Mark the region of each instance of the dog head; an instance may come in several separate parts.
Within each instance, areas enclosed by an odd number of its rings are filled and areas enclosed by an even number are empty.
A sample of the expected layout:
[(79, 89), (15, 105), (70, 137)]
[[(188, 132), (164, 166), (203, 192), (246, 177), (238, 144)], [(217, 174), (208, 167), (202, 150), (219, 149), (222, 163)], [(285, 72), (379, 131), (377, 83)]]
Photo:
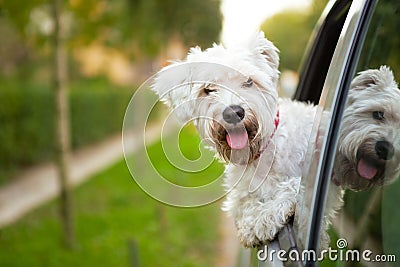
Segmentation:
[(203, 51), (198, 47), (192, 48), (184, 61), (171, 64), (157, 73), (152, 88), (159, 96), (162, 101), (168, 105), (183, 123), (193, 121), (204, 143), (214, 149), (221, 158), (229, 162), (246, 164), (252, 161), (266, 143), (268, 138), (274, 132), (274, 119), (277, 113), (277, 84), (279, 76), (278, 67), (279, 63), (278, 50), (272, 43), (265, 38), (263, 33), (258, 33), (242, 44), (231, 47), (216, 45)]
[(339, 148), (336, 156), (333, 180), (336, 183), (353, 190), (365, 190), (372, 187), (389, 183), (398, 177), (400, 172), (400, 92), (394, 79), (392, 71), (387, 66), (382, 66), (378, 69), (368, 70), (359, 73), (352, 82), (348, 97), (347, 106), (344, 113), (341, 132), (339, 139)]

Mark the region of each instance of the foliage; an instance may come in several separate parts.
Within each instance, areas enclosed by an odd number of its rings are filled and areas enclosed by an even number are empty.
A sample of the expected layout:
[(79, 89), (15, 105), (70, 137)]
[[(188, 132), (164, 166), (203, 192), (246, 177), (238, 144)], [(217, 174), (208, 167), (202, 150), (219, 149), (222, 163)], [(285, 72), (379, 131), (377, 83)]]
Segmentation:
[[(382, 244), (382, 249), (385, 254), (399, 254), (400, 249), (400, 245), (398, 241), (400, 237), (400, 232), (398, 227), (398, 223), (400, 219), (400, 213), (398, 209), (398, 197), (400, 193), (400, 184), (398, 180), (395, 183), (368, 191), (362, 192), (346, 192), (345, 197), (345, 202), (344, 211), (347, 217), (358, 226), (361, 227), (361, 219), (367, 215), (368, 221), (367, 227), (363, 237), (368, 237), (373, 239), (378, 244)], [(372, 198), (375, 191), (380, 191), (382, 194), (378, 200), (377, 206), (368, 215), (367, 213), (369, 200)]]
[[(2, 39), (0, 49), (0, 98), (3, 104), (0, 108), (0, 136), (3, 141), (0, 147), (0, 181), (4, 175), (4, 169), (14, 169), (27, 164), (33, 164), (50, 157), (54, 138), (53, 103), (50, 87), (53, 81), (52, 36), (54, 26), (49, 1), (41, 0), (26, 1), (0, 1), (0, 35), (8, 37)], [(69, 54), (93, 43), (102, 47), (110, 47), (128, 62), (145, 58), (145, 67), (153, 65), (148, 58), (154, 57), (165, 49), (170, 41), (177, 41), (187, 45), (197, 44), (206, 45), (217, 40), (222, 23), (222, 18), (219, 7), (220, 0), (188, 1), (172, 0), (127, 0), (121, 1), (71, 0), (62, 2), (64, 11), (61, 15), (61, 20), (65, 30), (64, 37)], [(72, 86), (70, 93), (70, 102), (72, 142), (73, 149), (89, 143), (95, 142), (120, 129), (123, 111), (130, 96), (126, 91), (106, 89), (104, 85), (99, 85), (103, 90), (94, 89), (97, 85), (90, 86), (82, 78), (82, 74), (73, 59), (69, 57), (69, 76)]]
[(394, 0), (387, 0), (379, 2), (371, 21), (364, 45), (359, 63), (357, 67), (359, 71), (372, 68), (377, 68), (384, 64), (390, 66), (394, 73), (397, 79), (398, 82), (400, 78), (400, 37), (397, 30), (400, 28), (400, 21), (397, 19), (400, 12), (400, 5), (398, 1)]
[[(25, 29), (29, 23), (30, 19), (31, 11), (36, 7), (46, 4), (47, 0), (33, 0), (22, 3), (17, 1), (0, 1), (0, 17), (5, 18), (3, 17), (8, 17), (12, 20), (14, 25), (19, 29)], [(29, 32), (21, 31), (22, 34), (27, 34)]]
[(173, 38), (177, 38), (186, 45), (200, 44), (208, 45), (218, 39), (222, 24), (222, 16), (219, 8), (220, 0), (188, 0), (184, 1), (178, 0), (132, 0), (108, 2), (101, 2), (94, 0), (90, 1), (71, 1), (70, 12), (72, 12), (74, 17), (73, 38), (78, 41), (78, 37), (85, 42), (90, 42), (94, 40), (101, 41), (113, 47), (125, 47), (128, 51), (130, 46), (136, 47), (142, 54), (154, 56)]
[[(208, 46), (219, 39), (220, 31), (222, 27), (222, 15), (220, 11), (220, 0), (140, 0), (106, 1), (89, 0), (85, 1), (77, 0), (64, 1), (64, 11), (61, 18), (63, 22), (65, 39), (70, 52), (93, 43), (98, 45), (111, 47), (122, 52), (129, 58), (133, 59), (155, 57), (167, 47), (171, 41), (177, 41), (186, 46), (197, 44), (204, 46)], [(23, 45), (24, 59), (28, 60), (35, 56), (41, 59), (49, 55), (52, 29), (51, 10), (47, 1), (41, 0), (35, 0), (28, 3), (17, 1), (0, 1), (0, 21), (3, 27), (0, 27), (0, 34), (5, 33), (15, 32), (11, 41), (13, 45)], [(18, 52), (10, 50), (13, 54)]]
[[(398, 1), (392, 0), (387, 0), (379, 2), (372, 17), (357, 67), (357, 71), (360, 71), (371, 68), (379, 68), (382, 64), (389, 65), (392, 69), (396, 77), (399, 77), (400, 69), (400, 57), (399, 52), (400, 42), (400, 38), (397, 33), (400, 23), (398, 20), (398, 14), (400, 11), (400, 5)], [(370, 214), (370, 223), (368, 226), (368, 233), (379, 241), (382, 234), (385, 234), (384, 239), (385, 244), (391, 244), (386, 248), (392, 251), (399, 251), (399, 247), (396, 243), (400, 235), (400, 231), (398, 231), (394, 223), (399, 221), (396, 217), (400, 217), (396, 207), (391, 203), (396, 203), (400, 190), (400, 183), (395, 183), (392, 185), (380, 188), (383, 192), (382, 204)], [(351, 218), (356, 221), (364, 215), (368, 201), (371, 197), (373, 191), (352, 193), (346, 193), (345, 209)]]
[(114, 133), (121, 131), (124, 114), (132, 93), (126, 90), (114, 90), (86, 88), (83, 91), (80, 87), (71, 89), (69, 96), (70, 98), (70, 111), (72, 146), (73, 149), (85, 146), (85, 145), (97, 142)]
[[(139, 258), (140, 266), (212, 266), (217, 255), (216, 248), (218, 233), (219, 202), (202, 208), (186, 209), (165, 206), (154, 200), (144, 193), (132, 180), (124, 162), (122, 161), (109, 169), (93, 177), (90, 181), (73, 192), (74, 206), (77, 231), (78, 247), (72, 251), (65, 250), (60, 241), (61, 230), (58, 221), (58, 211), (55, 201), (30, 214), (14, 225), (0, 230), (0, 261), (2, 265), (11, 267), (28, 266), (132, 266), (132, 243), (137, 241), (139, 252)], [(150, 148), (154, 151), (159, 147), (158, 153), (162, 156), (162, 149), (160, 143)], [(150, 179), (155, 171), (148, 170), (146, 173)], [(142, 157), (142, 153), (137, 153), (136, 157)]]
[(285, 69), (298, 70), (302, 57), (313, 29), (321, 13), (327, 2), (327, 0), (322, 1), (315, 0), (309, 10), (287, 10), (277, 14), (267, 20), (262, 24), (261, 29), (265, 32), (267, 37), (280, 49), (280, 67), (283, 71)]
[[(0, 87), (0, 132), (0, 174), (0, 181), (4, 179), (4, 175), (18, 167), (33, 164), (48, 159), (52, 156), (54, 141), (54, 104), (52, 91), (48, 88), (30, 85), (23, 86), (14, 82), (3, 82)], [(102, 139), (121, 130), (125, 109), (132, 93), (121, 88), (110, 91), (104, 83), (94, 81), (73, 85), (69, 95), (70, 102), (72, 146), (75, 149)]]
[(30, 90), (25, 90), (25, 88), (16, 88), (12, 86), (8, 86), (3, 83), (0, 92), (0, 100), (2, 104), (0, 107), (0, 137), (2, 141), (0, 145), (0, 159), (1, 169), (9, 168), (13, 165), (33, 163), (40, 159), (47, 158), (51, 152), (54, 138), (53, 104), (52, 97), (49, 90), (43, 90), (40, 88), (30, 88)]
[(179, 34), (182, 39), (183, 43), (189, 46), (197, 45), (204, 46), (208, 46), (219, 39), (219, 33), (222, 21), (222, 16), (220, 12), (220, 1), (212, 0), (199, 1), (197, 0), (188, 0), (184, 1), (176, 0), (157, 0), (158, 11), (155, 13), (161, 15), (163, 39), (167, 42), (169, 37)]
[(307, 18), (306, 14), (299, 13), (298, 11), (286, 11), (276, 15), (263, 24), (262, 28), (265, 32), (267, 37), (280, 49), (280, 69), (289, 69), (296, 70), (298, 67), (308, 39), (311, 32), (311, 28), (307, 27)]

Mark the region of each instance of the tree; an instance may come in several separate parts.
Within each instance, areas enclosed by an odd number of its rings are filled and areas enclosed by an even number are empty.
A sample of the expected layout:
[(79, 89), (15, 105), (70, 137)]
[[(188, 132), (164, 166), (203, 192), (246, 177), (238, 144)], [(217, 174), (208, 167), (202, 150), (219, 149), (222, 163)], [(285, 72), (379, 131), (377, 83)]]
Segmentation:
[(54, 24), (54, 35), (53, 39), (54, 59), (54, 85), (55, 117), (56, 145), (55, 143), (56, 151), (55, 156), (60, 185), (60, 199), (61, 217), (64, 233), (64, 240), (67, 247), (71, 248), (74, 246), (75, 240), (72, 213), (72, 208), (69, 181), (69, 174), (68, 161), (70, 146), (69, 124), (67, 90), (67, 52), (64, 45), (64, 37), (65, 33), (61, 23), (61, 17), (62, 5), (61, 0), (53, 0), (52, 4)]
[[(132, 0), (110, 1), (87, 0), (83, 1), (61, 1), (65, 4), (64, 12), (65, 18), (69, 20), (69, 35), (66, 41), (66, 50), (74, 51), (81, 47), (87, 46), (93, 43), (120, 51), (132, 61), (140, 59), (153, 59), (169, 45), (171, 41), (178, 41), (187, 47), (195, 45), (207, 47), (218, 40), (222, 26), (222, 15), (220, 11), (220, 0)], [(33, 14), (40, 13), (42, 22), (49, 10), (48, 0), (33, 0), (28, 2), (14, 1), (0, 1), (0, 17), (6, 20), (21, 34), (23, 41), (29, 45), (28, 51), (35, 56), (35, 65), (48, 51), (49, 35), (35, 28)], [(35, 72), (35, 67), (29, 70)], [(73, 72), (79, 68), (72, 68)], [(25, 61), (24, 66), (29, 62)]]
[[(67, 159), (69, 152), (69, 124), (67, 99), (67, 62), (76, 63), (67, 56), (69, 52), (92, 43), (96, 43), (120, 51), (127, 57), (133, 60), (140, 58), (152, 59), (167, 46), (170, 41), (176, 39), (188, 46), (196, 44), (207, 46), (218, 39), (222, 24), (222, 16), (219, 8), (220, 0), (142, 0), (108, 1), (89, 0), (81, 1), (52, 0), (10, 1), (0, 1), (0, 33), (9, 32), (15, 33), (15, 37), (6, 45), (12, 49), (3, 53), (16, 53), (23, 50), (25, 54), (12, 56), (7, 59), (15, 68), (6, 74), (20, 84), (24, 83), (24, 89), (36, 83), (47, 85), (50, 80), (49, 75), (53, 80), (56, 121), (56, 129), (55, 160), (58, 166), (61, 189), (61, 212), (66, 245), (72, 246), (75, 241), (71, 207), (71, 197), (69, 192)], [(0, 66), (5, 62), (0, 48)], [(79, 68), (71, 68), (75, 73), (79, 79)], [(21, 75), (21, 69), (26, 69), (25, 74)], [(39, 76), (35, 82), (31, 79)], [(68, 26), (67, 36), (65, 26)]]
[(131, 23), (126, 24), (129, 29), (125, 29), (128, 38), (134, 38), (133, 42), (141, 52), (151, 56), (157, 55), (172, 39), (178, 39), (186, 46), (201, 45), (199, 46), (207, 47), (218, 40), (222, 26), (222, 15), (220, 11), (220, 0), (205, 0), (201, 1), (195, 0), (128, 0), (130, 4), (129, 9), (131, 19)]

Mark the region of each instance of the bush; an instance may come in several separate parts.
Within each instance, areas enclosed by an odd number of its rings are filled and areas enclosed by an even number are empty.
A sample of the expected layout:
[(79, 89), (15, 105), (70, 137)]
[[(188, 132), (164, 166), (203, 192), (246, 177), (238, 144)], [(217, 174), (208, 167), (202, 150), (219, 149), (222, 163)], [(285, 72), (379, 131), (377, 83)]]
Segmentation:
[(50, 91), (46, 90), (35, 90), (37, 89), (24, 90), (13, 88), (6, 88), (0, 90), (0, 140), (3, 140), (0, 144), (0, 169), (9, 169), (14, 166), (18, 165), (34, 163), (43, 158), (49, 157), (53, 147), (54, 134), (53, 103)]
[[(0, 181), (5, 180), (5, 176), (10, 176), (18, 168), (51, 159), (54, 149), (54, 112), (53, 93), (49, 87), (30, 86), (23, 86), (12, 83), (3, 83), (0, 88)], [(131, 96), (132, 92), (122, 88), (111, 89), (104, 83), (90, 81), (83, 83), (72, 85), (69, 91), (71, 140), (72, 149), (76, 149), (101, 140), (108, 136), (121, 130), (124, 113)]]
[(70, 109), (71, 131), (71, 136), (72, 148), (74, 149), (99, 141), (112, 134), (122, 130), (122, 124), (126, 108), (132, 94), (126, 91), (108, 90), (101, 91), (79, 90), (74, 90), (70, 92)]

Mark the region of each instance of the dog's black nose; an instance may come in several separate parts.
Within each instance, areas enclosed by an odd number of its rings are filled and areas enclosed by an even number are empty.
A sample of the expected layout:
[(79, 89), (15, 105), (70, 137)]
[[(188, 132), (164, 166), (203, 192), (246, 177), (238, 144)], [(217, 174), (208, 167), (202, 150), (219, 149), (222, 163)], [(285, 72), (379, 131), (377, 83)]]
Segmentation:
[(379, 158), (385, 160), (389, 160), (393, 157), (394, 153), (394, 148), (392, 144), (390, 142), (386, 141), (377, 141), (375, 147), (376, 154), (377, 154)]
[(243, 119), (245, 115), (245, 111), (241, 106), (237, 105), (232, 105), (228, 107), (223, 111), (223, 118), (227, 123), (234, 124), (238, 123)]

